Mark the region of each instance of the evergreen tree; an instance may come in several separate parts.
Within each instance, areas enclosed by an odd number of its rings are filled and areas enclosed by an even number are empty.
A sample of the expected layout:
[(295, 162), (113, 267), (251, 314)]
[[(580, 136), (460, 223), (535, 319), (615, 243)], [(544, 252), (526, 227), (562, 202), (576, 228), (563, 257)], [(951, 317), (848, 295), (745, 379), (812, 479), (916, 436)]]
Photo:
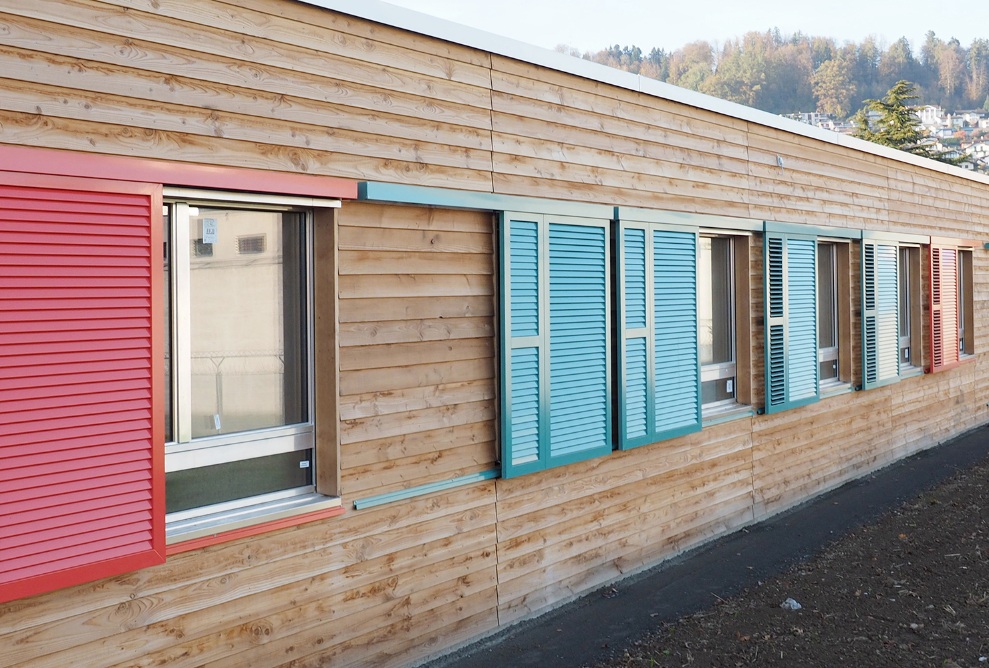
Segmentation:
[[(927, 142), (920, 128), (919, 119), (909, 102), (918, 98), (915, 92), (916, 86), (909, 81), (901, 80), (896, 83), (881, 100), (866, 100), (865, 105), (855, 116), (854, 121), (857, 128), (854, 135), (865, 140), (950, 164), (957, 164), (958, 160), (936, 150)], [(870, 119), (870, 111), (876, 115)]]

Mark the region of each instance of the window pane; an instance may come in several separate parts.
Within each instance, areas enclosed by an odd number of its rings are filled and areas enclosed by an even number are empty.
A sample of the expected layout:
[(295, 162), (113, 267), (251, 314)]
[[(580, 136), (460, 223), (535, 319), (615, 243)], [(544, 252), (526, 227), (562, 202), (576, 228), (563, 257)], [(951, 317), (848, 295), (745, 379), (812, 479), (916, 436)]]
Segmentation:
[[(303, 216), (297, 213), (200, 207), (198, 215), (189, 218), (191, 247), (184, 252), (190, 253), (190, 290), (192, 438), (301, 423), (308, 419), (305, 380), (305, 320), (303, 230)], [(243, 253), (239, 238), (263, 236), (266, 240), (262, 252)]]
[(171, 273), (171, 208), (166, 206), (163, 213), (163, 255), (164, 285), (164, 323), (165, 327), (164, 340), (164, 370), (165, 380), (164, 403), (164, 427), (165, 435), (164, 439), (166, 443), (174, 440), (173, 433), (173, 413), (172, 398), (173, 394), (172, 375), (172, 296)]
[(166, 503), (166, 513), (172, 513), (250, 497), (312, 484), (312, 449), (291, 452), (166, 473), (167, 494)]
[(701, 383), (702, 404), (709, 404), (724, 401), (733, 400), (735, 396), (734, 389), (734, 378), (724, 378)]
[[(818, 297), (818, 347), (822, 349), (837, 346), (837, 320), (835, 254), (834, 244), (819, 244), (818, 249), (817, 275)], [(822, 378), (825, 378), (822, 367)]]
[(701, 365), (734, 361), (733, 302), (731, 239), (726, 237), (701, 237), (698, 272), (698, 282), (699, 352)]
[(914, 297), (911, 292), (913, 265), (910, 254), (917, 249), (906, 247), (900, 247), (899, 253), (899, 335), (900, 359), (902, 363), (912, 364), (911, 353), (911, 302)]

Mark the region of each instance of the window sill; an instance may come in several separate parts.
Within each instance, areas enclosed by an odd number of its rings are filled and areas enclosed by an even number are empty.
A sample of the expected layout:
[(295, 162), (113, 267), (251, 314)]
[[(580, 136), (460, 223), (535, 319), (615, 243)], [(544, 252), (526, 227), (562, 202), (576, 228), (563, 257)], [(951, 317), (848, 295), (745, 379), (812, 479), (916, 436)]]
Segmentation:
[(272, 502), (260, 503), (230, 511), (220, 512), (166, 523), (166, 545), (170, 547), (189, 541), (226, 534), (258, 525), (288, 520), (297, 516), (342, 508), (341, 498), (313, 493)]
[(830, 383), (820, 386), (819, 391), (820, 398), (822, 399), (852, 392), (855, 389), (851, 383), (843, 382), (839, 382), (835, 383)]
[(720, 406), (715, 409), (702, 413), (702, 427), (707, 427), (742, 418), (754, 416), (756, 412), (751, 406), (739, 404), (733, 404), (726, 406)]
[(901, 369), (900, 378), (903, 379), (924, 375), (924, 370), (922, 367), (908, 366), (908, 367)]

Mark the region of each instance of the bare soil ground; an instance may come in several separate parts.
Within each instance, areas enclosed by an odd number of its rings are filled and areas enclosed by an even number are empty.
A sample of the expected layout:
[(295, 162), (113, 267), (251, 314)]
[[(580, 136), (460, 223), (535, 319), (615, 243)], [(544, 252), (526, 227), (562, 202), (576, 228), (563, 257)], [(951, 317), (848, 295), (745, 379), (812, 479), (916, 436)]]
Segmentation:
[[(664, 625), (615, 660), (597, 665), (601, 668), (781, 666), (820, 667), (925, 666), (964, 667), (989, 665), (989, 465), (984, 464), (960, 474), (902, 506), (875, 523), (855, 530), (832, 545), (817, 557), (709, 609)], [(800, 604), (798, 611), (780, 607), (787, 598)]]

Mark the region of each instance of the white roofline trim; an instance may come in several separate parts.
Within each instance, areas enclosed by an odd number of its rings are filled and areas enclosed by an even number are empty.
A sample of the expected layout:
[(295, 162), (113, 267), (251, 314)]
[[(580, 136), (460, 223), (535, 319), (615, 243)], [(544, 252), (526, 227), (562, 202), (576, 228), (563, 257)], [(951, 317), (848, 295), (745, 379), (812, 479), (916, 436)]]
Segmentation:
[(619, 70), (597, 63), (554, 51), (418, 12), (377, 0), (296, 0), (296, 1), (442, 40), (634, 91), (790, 133), (837, 145), (989, 185), (989, 176), (814, 126), (639, 75)]

